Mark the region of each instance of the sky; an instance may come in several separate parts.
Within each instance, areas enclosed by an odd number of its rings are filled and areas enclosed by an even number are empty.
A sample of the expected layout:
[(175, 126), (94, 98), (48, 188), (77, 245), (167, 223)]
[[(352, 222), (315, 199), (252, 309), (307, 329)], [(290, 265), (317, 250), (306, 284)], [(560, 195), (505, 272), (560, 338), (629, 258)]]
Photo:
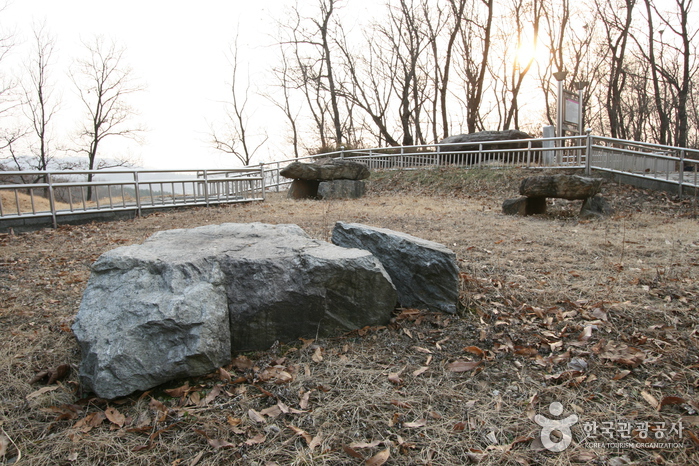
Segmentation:
[[(226, 55), (238, 34), (239, 66), (245, 69), (253, 84), (265, 88), (265, 72), (274, 58), (276, 21), (290, 0), (201, 0), (197, 1), (131, 0), (110, 1), (90, 0), (9, 0), (7, 6), (0, 14), (0, 25), (4, 31), (12, 32), (17, 45), (12, 52), (18, 70), (30, 51), (33, 24), (45, 23), (46, 29), (56, 40), (55, 61), (51, 73), (61, 97), (56, 133), (74, 131), (81, 114), (76, 91), (67, 74), (71, 63), (85, 52), (81, 40), (89, 40), (97, 34), (115, 40), (126, 48), (126, 61), (146, 89), (129, 101), (139, 112), (138, 119), (148, 128), (142, 145), (114, 140), (105, 144), (103, 157), (126, 155), (148, 168), (223, 168), (240, 166), (234, 157), (213, 149), (210, 144), (210, 124), (224, 119), (223, 101), (230, 100), (230, 63)], [(285, 158), (283, 144), (278, 144), (285, 132), (283, 117), (275, 107), (263, 98), (253, 96), (250, 107), (256, 119), (267, 121), (270, 140), (267, 150), (260, 152), (254, 161)]]

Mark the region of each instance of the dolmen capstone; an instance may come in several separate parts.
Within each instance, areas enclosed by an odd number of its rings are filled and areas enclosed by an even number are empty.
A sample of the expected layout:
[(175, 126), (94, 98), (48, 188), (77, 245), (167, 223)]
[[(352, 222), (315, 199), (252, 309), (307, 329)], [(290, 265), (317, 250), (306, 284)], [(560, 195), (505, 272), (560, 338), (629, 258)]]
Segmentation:
[(366, 188), (364, 180), (371, 176), (366, 164), (356, 161), (341, 159), (331, 159), (322, 163), (311, 163), (293, 162), (279, 172), (282, 176), (293, 179), (287, 197), (293, 199), (330, 199), (359, 198), (364, 195)]
[(206, 374), (228, 363), (234, 350), (268, 349), (275, 341), (295, 341), (300, 337), (325, 336), (387, 323), (397, 302), (397, 295), (391, 279), (378, 259), (366, 250), (345, 248), (313, 239), (296, 225), (255, 224), (227, 224), (158, 232), (139, 245), (121, 247), (104, 253), (94, 264), (73, 328), (82, 352), (80, 375), (83, 386), (101, 397), (109, 399), (148, 389), (173, 379)]
[(332, 234), (332, 243), (344, 247), (366, 249), (379, 259), (392, 279), (398, 293), (398, 299), (401, 307), (437, 310), (455, 314), (459, 291), (459, 270), (454, 252), (442, 244), (415, 237), (401, 232), (354, 223), (337, 222)]
[(586, 177), (575, 175), (558, 174), (556, 175), (543, 175), (524, 178), (520, 184), (519, 193), (523, 197), (505, 200), (503, 204), (503, 213), (510, 215), (524, 215), (545, 214), (547, 206), (546, 198), (557, 198), (569, 200), (584, 200), (580, 213), (580, 218), (595, 218), (610, 215), (612, 210), (607, 201), (599, 193), (604, 179)]
[[(527, 148), (530, 143), (527, 139), (532, 139), (532, 136), (525, 132), (518, 130), (504, 130), (496, 131), (486, 130), (472, 133), (449, 136), (439, 141), (437, 148), (439, 153), (478, 151), (481, 143), (488, 142), (489, 144), (484, 145), (483, 160), (487, 160), (497, 156), (497, 150), (520, 149)], [(531, 141), (531, 147), (536, 148), (542, 147), (542, 141)], [(539, 157), (540, 153), (534, 152), (535, 160)], [(525, 140), (521, 142), (514, 142), (512, 141)]]
[(158, 232), (139, 245), (121, 247), (104, 253), (94, 264), (73, 328), (81, 350), (80, 378), (84, 388), (104, 398), (110, 399), (149, 389), (173, 379), (207, 374), (229, 363), (233, 351), (266, 350), (276, 342), (294, 342), (300, 337), (332, 336), (367, 326), (387, 325), (395, 305), (455, 313), (458, 296), (458, 268), (454, 254), (443, 245), (389, 230), (339, 222), (333, 233), (333, 244), (313, 239), (296, 225), (226, 224)]

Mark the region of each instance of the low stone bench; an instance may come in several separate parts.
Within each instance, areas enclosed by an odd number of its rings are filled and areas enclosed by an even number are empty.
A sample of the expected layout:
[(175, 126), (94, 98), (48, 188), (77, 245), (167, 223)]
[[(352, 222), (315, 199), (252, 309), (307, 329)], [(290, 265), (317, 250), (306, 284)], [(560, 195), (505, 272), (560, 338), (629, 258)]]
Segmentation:
[(580, 213), (581, 218), (591, 218), (605, 216), (611, 214), (611, 209), (606, 200), (599, 194), (603, 180), (599, 178), (592, 178), (575, 175), (560, 175), (545, 175), (529, 177), (522, 180), (519, 190), (521, 197), (504, 201), (503, 206), (503, 213), (510, 215), (523, 215), (546, 214), (547, 198), (557, 198), (569, 200), (584, 200)]

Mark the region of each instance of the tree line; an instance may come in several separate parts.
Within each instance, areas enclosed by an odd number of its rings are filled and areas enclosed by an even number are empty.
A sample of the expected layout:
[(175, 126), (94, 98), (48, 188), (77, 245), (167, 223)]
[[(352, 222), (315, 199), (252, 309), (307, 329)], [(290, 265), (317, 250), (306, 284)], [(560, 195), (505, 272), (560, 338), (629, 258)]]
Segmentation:
[(556, 73), (566, 71), (565, 88), (584, 87), (585, 125), (599, 135), (694, 148), (699, 144), (699, 117), (696, 92), (698, 16), (693, 0), (589, 0), (548, 2), (543, 0), (389, 0), (380, 14), (358, 27), (348, 25), (347, 0), (315, 0), (311, 9), (293, 6), (278, 26), (279, 61), (270, 68), (276, 90), (270, 98), (284, 113), (296, 157), (300, 151), (324, 151), (344, 147), (391, 146), (435, 143), (448, 135), (486, 130), (521, 129), (538, 136), (542, 126), (556, 124)]
[[(453, 134), (490, 130), (519, 129), (539, 137), (541, 127), (556, 122), (556, 75), (566, 70), (565, 88), (583, 87), (584, 125), (598, 134), (619, 138), (688, 147), (699, 146), (699, 112), (696, 100), (698, 16), (693, 0), (557, 0), (387, 0), (356, 17), (349, 14), (353, 4), (348, 0), (310, 0), (285, 11), (270, 29), (274, 32), (278, 58), (268, 65), (268, 81), (262, 93), (283, 115), (293, 156), (345, 148), (431, 144)], [(83, 154), (90, 169), (98, 167), (97, 156), (105, 138), (118, 137), (138, 138), (144, 129), (133, 116), (137, 113), (129, 104), (130, 95), (142, 89), (125, 60), (125, 50), (113, 41), (97, 36), (83, 42), (82, 54), (75, 58), (69, 74), (84, 114), (71, 143), (57, 148), (52, 130), (60, 100), (52, 80), (56, 40), (42, 25), (34, 27), (32, 55), (25, 61), (23, 78), (0, 81), (0, 116), (21, 115), (21, 124), (3, 124), (0, 130), (0, 156), (20, 167), (18, 154), (31, 153), (32, 169), (44, 170), (58, 152)], [(230, 154), (247, 166), (269, 139), (248, 128), (253, 124), (250, 82), (246, 82), (236, 40), (231, 45), (228, 112), (210, 132), (210, 146)], [(12, 35), (0, 35), (0, 67), (15, 44)]]
[[(56, 76), (64, 71), (55, 69), (56, 39), (42, 23), (32, 29), (30, 56), (22, 62), (22, 72), (16, 76), (2, 75), (0, 85), (0, 115), (3, 119), (0, 128), (0, 155), (5, 169), (45, 171), (59, 155), (72, 154), (86, 159), (86, 166), (76, 167), (91, 170), (105, 167), (105, 160), (98, 160), (99, 151), (106, 138), (119, 137), (138, 139), (145, 129), (134, 117), (138, 113), (129, 103), (128, 96), (143, 89), (125, 59), (125, 49), (115, 41), (98, 35), (82, 41), (82, 52), (76, 57), (67, 73), (77, 94), (81, 115), (69, 143), (56, 137), (55, 128), (57, 114), (62, 104), (55, 82)], [(13, 34), (6, 34), (0, 37), (0, 67), (4, 64), (16, 43)], [(39, 182), (44, 178), (40, 175), (24, 182)], [(113, 160), (114, 165), (122, 165), (128, 162)], [(92, 199), (92, 191), (88, 187), (88, 199)], [(93, 180), (90, 173), (88, 181)]]

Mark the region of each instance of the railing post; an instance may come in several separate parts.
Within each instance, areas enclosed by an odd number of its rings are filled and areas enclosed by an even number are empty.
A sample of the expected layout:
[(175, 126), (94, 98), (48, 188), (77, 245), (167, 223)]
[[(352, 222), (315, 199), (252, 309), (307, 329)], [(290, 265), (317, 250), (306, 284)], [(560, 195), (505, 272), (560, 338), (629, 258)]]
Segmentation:
[(480, 168), (481, 168), (483, 157), (483, 152), (482, 154), (483, 148), (483, 143), (479, 144), (478, 158), (478, 162), (477, 167)]
[(265, 175), (264, 164), (260, 163), (261, 183), (261, 187), (262, 199), (266, 201), (265, 184)]
[(586, 131), (587, 135), (586, 136), (586, 161), (585, 174), (590, 176), (591, 172), (591, 168), (592, 148), (592, 138), (591, 133), (592, 129), (588, 128)]
[(205, 203), (208, 208), (209, 206), (209, 191), (208, 174), (208, 170), (203, 170), (204, 187), (204, 191)]
[(49, 200), (52, 217), (53, 228), (57, 228), (57, 218), (56, 205), (51, 173), (48, 173), (49, 195)]
[(683, 196), (684, 170), (685, 150), (685, 149), (680, 150), (679, 177), (679, 181), (678, 194), (681, 199)]
[(137, 216), (140, 217), (142, 216), (141, 206), (140, 193), (140, 189), (138, 171), (134, 171), (133, 174), (134, 178), (135, 196), (136, 198)]
[(280, 162), (277, 162), (276, 167), (276, 192), (279, 193), (280, 191)]

